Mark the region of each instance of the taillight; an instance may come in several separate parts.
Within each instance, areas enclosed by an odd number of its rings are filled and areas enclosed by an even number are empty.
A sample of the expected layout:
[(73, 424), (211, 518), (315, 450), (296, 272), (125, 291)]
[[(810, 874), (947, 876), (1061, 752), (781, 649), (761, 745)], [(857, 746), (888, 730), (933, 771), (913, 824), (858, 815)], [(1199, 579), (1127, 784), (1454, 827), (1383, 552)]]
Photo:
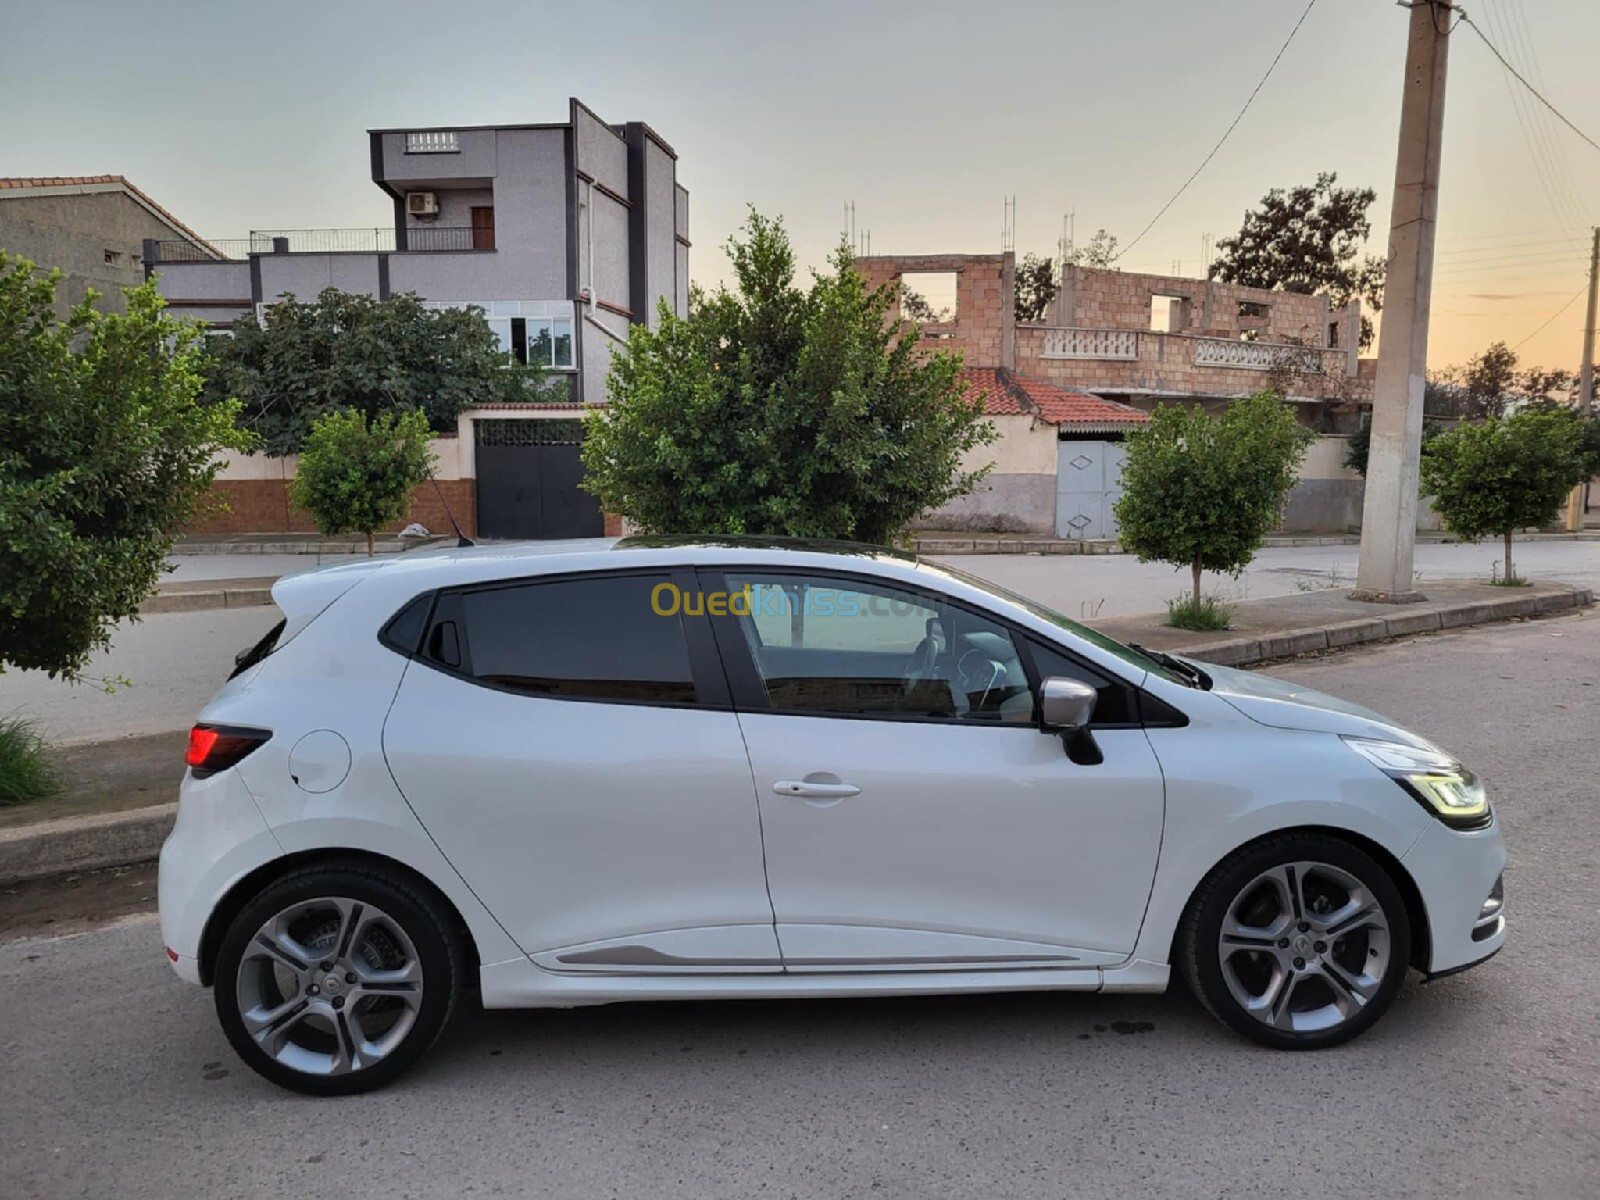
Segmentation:
[(256, 728), (200, 724), (191, 728), (185, 761), (197, 777), (204, 777), (235, 765), (255, 749), (270, 739), (271, 731)]

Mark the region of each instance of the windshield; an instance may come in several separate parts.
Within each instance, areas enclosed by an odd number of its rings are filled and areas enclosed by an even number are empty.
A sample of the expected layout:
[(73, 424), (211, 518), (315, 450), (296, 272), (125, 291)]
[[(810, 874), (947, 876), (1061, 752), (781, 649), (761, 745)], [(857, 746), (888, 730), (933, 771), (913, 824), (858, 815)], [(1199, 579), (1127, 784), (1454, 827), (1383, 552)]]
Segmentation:
[(1137, 668), (1163, 679), (1188, 686), (1190, 681), (1149, 655), (1113, 639), (1026, 596), (948, 565), (928, 563), (924, 560), (921, 565), (1015, 605)]

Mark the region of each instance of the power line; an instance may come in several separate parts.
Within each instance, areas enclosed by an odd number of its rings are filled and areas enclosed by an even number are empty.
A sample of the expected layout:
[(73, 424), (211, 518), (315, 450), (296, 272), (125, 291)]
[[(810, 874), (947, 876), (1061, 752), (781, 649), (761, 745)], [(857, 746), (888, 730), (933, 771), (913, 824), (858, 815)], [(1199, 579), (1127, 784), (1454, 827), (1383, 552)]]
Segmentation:
[(1318, 0), (1310, 0), (1265, 72), (1230, 125), (1210, 152), (1190, 176), (1131, 242), (1112, 261), (1118, 261), (1143, 239), (1209, 164), (1237, 127), (1270, 77)]
[(1472, 18), (1463, 12), (1460, 20), (1465, 22), (1476, 34), (1507, 71), (1543, 105), (1574, 133), (1591, 147), (1600, 152), (1600, 144), (1586, 134), (1548, 100), (1520, 73), (1516, 70)]
[[(1540, 113), (1541, 123), (1554, 152), (1557, 183), (1568, 198), (1584, 227), (1593, 225), (1583, 195), (1574, 176), (1564, 142), (1559, 139), (1549, 123), (1548, 115)], [(1509, 23), (1521, 39), (1525, 60), (1531, 67), (1528, 73), (1541, 90), (1546, 86), (1522, 0), (1504, 0), (1510, 10)]]
[(1562, 315), (1581, 296), (1587, 292), (1588, 288), (1587, 282), (1564, 304), (1550, 317), (1531, 333), (1512, 348), (1515, 352), (1535, 337)]

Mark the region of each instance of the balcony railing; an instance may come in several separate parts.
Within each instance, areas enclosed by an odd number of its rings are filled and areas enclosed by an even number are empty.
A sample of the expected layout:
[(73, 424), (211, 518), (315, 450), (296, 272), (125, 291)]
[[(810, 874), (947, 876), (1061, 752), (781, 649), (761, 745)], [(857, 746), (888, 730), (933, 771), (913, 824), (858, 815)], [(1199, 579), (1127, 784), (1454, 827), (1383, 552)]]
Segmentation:
[(1041, 355), (1046, 358), (1067, 358), (1133, 360), (1138, 359), (1138, 331), (1131, 330), (1078, 328), (1050, 328), (1045, 330), (1044, 347)]
[(459, 138), (457, 131), (421, 131), (406, 133), (405, 154), (460, 153)]
[[(247, 239), (210, 240), (202, 243), (179, 240), (156, 242), (157, 262), (194, 262), (245, 259), (254, 254), (294, 253), (391, 253), (400, 251), (394, 227), (357, 229), (277, 230), (253, 231)], [(451, 226), (419, 225), (406, 228), (404, 252), (493, 250), (493, 230)]]
[(1290, 344), (1203, 337), (1196, 339), (1193, 361), (1195, 366), (1258, 370), (1288, 369), (1302, 371), (1317, 371), (1322, 369), (1325, 350)]

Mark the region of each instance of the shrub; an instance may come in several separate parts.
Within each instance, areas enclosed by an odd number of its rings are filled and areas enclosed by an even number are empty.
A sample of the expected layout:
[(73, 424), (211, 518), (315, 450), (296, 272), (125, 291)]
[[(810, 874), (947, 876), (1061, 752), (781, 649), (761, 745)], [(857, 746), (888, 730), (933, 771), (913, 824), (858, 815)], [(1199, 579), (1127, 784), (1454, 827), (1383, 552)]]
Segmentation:
[(368, 555), (372, 555), (374, 532), (398, 520), (405, 513), (412, 490), (431, 476), (433, 456), (428, 447), (429, 429), (426, 415), (415, 410), (399, 414), (391, 413), (368, 419), (359, 411), (343, 411), (320, 418), (312, 424), (289, 495), (294, 503), (310, 513), (323, 534), (333, 535), (355, 531), (365, 535)]
[(1223, 630), (1229, 628), (1234, 609), (1232, 604), (1215, 595), (1194, 596), (1189, 595), (1178, 597), (1168, 601), (1169, 625), (1186, 630), (1203, 631)]
[(58, 769), (45, 742), (31, 721), (16, 717), (0, 717), (0, 806), (20, 805), (36, 802), (60, 791), (63, 786)]

